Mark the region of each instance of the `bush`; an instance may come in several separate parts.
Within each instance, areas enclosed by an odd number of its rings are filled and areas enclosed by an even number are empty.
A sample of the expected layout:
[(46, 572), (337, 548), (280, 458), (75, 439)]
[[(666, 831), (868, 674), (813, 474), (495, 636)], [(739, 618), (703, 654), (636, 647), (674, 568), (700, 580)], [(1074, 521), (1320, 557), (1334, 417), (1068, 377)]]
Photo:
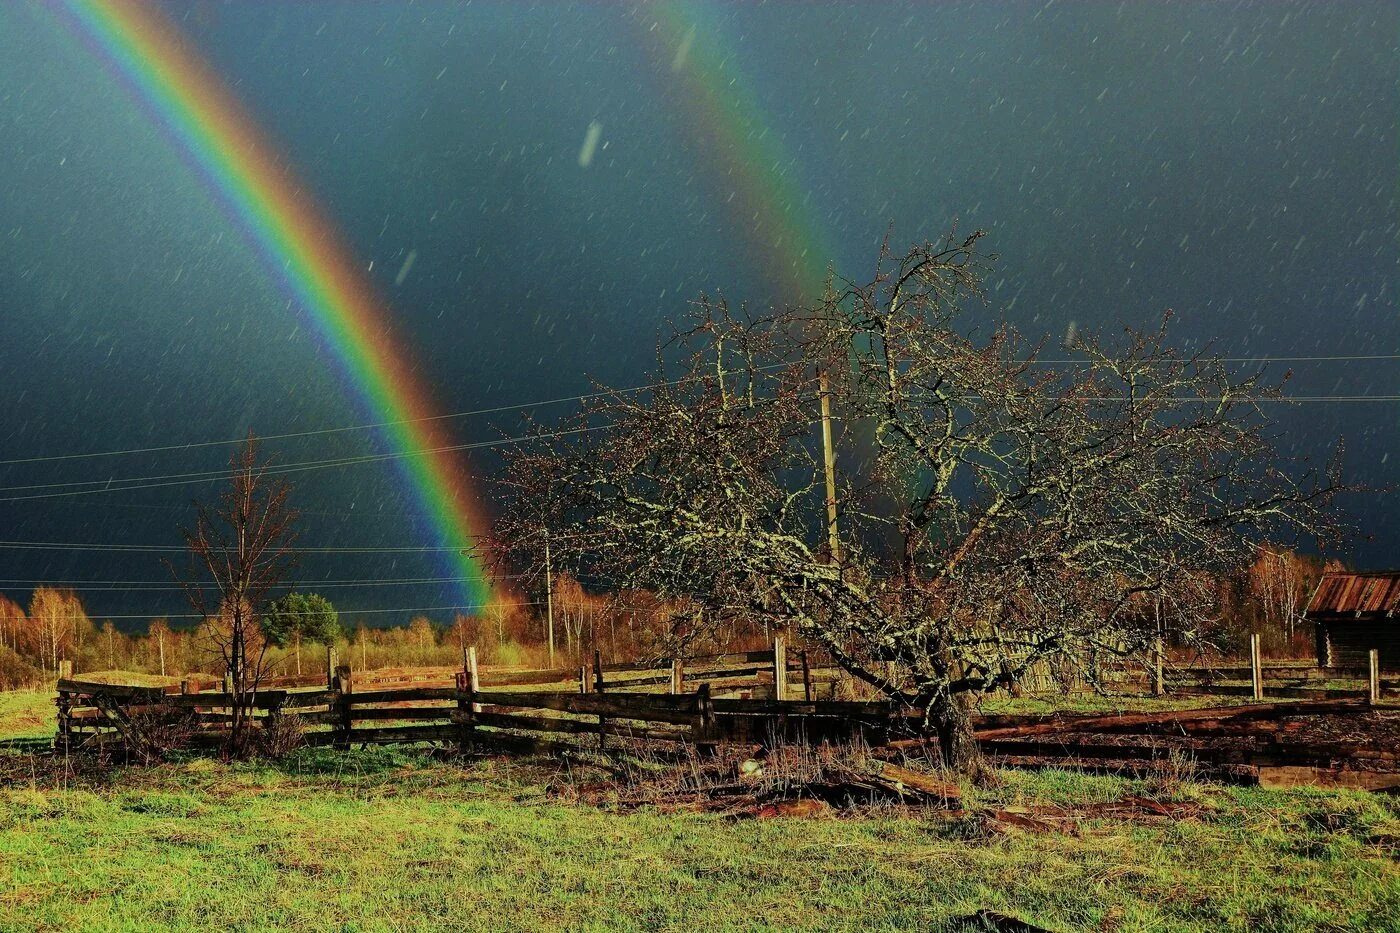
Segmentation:
[(41, 686), (47, 678), (44, 672), (19, 655), (12, 649), (7, 646), (0, 645), (0, 690), (14, 690)]

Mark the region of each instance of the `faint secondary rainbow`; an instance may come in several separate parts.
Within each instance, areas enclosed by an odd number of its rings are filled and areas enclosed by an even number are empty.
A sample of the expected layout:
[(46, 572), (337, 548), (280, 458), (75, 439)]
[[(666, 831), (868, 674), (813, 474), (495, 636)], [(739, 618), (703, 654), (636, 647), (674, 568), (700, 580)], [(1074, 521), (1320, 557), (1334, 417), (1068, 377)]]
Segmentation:
[(838, 258), (800, 185), (797, 163), (787, 152), (733, 56), (724, 53), (719, 30), (706, 22), (709, 12), (701, 4), (667, 0), (639, 7), (638, 25), (653, 38), (659, 63), (674, 80), (666, 90), (690, 121), (690, 137), (706, 167), (716, 197), (723, 200), (734, 224), (753, 250), (756, 267), (775, 285), (778, 301), (798, 302), (815, 298), (821, 291), (828, 266)]
[(452, 450), (453, 442), (442, 430), (428, 392), (390, 329), (388, 315), (335, 231), (249, 115), (179, 31), (146, 0), (62, 0), (56, 7), (133, 93), (138, 103), (171, 135), (298, 304), (309, 317), (377, 420), (387, 423), (384, 432), (430, 521), (442, 552), (449, 555), (453, 575), (459, 579), (463, 610), (488, 605), (494, 596), (482, 560), (469, 550), (488, 525), (466, 470)]

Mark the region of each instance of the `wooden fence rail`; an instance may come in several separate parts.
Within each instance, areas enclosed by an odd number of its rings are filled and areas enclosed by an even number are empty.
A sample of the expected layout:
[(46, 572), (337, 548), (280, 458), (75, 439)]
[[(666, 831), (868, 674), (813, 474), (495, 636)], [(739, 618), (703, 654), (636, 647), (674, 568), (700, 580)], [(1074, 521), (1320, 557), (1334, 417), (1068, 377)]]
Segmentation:
[[(832, 675), (813, 667), (806, 651), (789, 651), (779, 642), (772, 651), (605, 665), (598, 656), (581, 669), (477, 670), (474, 647), (467, 651), (463, 669), (356, 677), (340, 664), (329, 675), (278, 681), (247, 698), (254, 730), (294, 722), (306, 744), (341, 746), (423, 742), (518, 751), (553, 751), (564, 747), (610, 749), (621, 743), (653, 743), (660, 752), (689, 744), (704, 750), (725, 742), (765, 744), (778, 739), (845, 740), (858, 736), (872, 745), (921, 741), (918, 714), (883, 701), (815, 700), (813, 684)], [(1347, 698), (1330, 703), (1271, 703), (1254, 706), (1112, 716), (980, 717), (977, 733), (990, 752), (1012, 764), (1047, 760), (1065, 731), (1147, 734), (1166, 728), (1173, 734), (1245, 735), (1252, 721), (1294, 714), (1339, 712), (1374, 703), (1400, 682), (1382, 680), (1374, 666), (1368, 690), (1326, 690), (1304, 686), (1316, 670), (1302, 664), (1260, 665), (1255, 683), (1219, 684), (1252, 669), (1218, 665), (1172, 671), (1165, 686), (1176, 693), (1266, 694), (1272, 701), (1291, 696)], [(178, 722), (190, 744), (213, 745), (225, 738), (236, 698), (221, 687), (202, 690), (192, 682), (169, 688), (102, 683), (66, 677), (58, 682), (56, 747), (63, 751), (124, 746), (158, 733), (159, 723)], [(1112, 743), (1080, 741), (1078, 758), (1112, 759)], [(1268, 764), (1305, 767), (1307, 752)], [(1213, 764), (1233, 768), (1241, 754), (1220, 753)]]
[[(716, 739), (771, 731), (778, 716), (784, 729), (814, 716), (827, 720), (816, 732), (831, 733), (857, 708), (843, 703), (820, 710), (811, 702), (775, 704), (768, 695), (783, 689), (793, 664), (776, 644), (773, 651), (742, 652), (650, 662), (602, 663), (598, 656), (585, 668), (477, 671), (472, 647), (463, 671), (435, 670), (393, 672), (356, 678), (347, 666), (338, 665), (328, 674), (270, 679), (246, 700), (255, 729), (281, 717), (300, 725), (309, 744), (442, 741), (465, 743), (508, 738), (505, 733), (533, 732), (597, 736), (600, 743), (610, 736), (668, 742)], [(186, 683), (177, 688), (114, 684), (69, 678), (59, 681), (56, 746), (65, 750), (125, 743), (144, 720), (181, 718), (197, 732), (194, 741), (213, 741), (232, 720), (236, 698), (219, 685)], [(886, 704), (864, 704), (862, 728), (884, 726)], [(805, 697), (811, 697), (813, 676), (804, 654), (797, 661)], [(735, 697), (711, 698), (715, 689), (739, 694)]]

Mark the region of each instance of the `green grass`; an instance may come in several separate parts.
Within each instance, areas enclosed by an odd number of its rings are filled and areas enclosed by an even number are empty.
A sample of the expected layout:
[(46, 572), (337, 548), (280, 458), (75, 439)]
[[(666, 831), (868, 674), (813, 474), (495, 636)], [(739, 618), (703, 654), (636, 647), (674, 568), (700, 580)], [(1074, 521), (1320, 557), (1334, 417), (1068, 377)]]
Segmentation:
[[(1115, 819), (1084, 820), (1066, 832), (996, 834), (980, 818), (885, 810), (829, 818), (731, 821), (714, 815), (620, 812), (559, 800), (552, 791), (571, 782), (565, 764), (487, 760), (458, 764), (403, 748), (349, 752), (307, 750), (278, 763), (224, 764), (204, 757), (88, 778), (37, 774), (0, 788), (0, 930), (287, 929), (754, 929), (974, 929), (959, 919), (989, 908), (1054, 929), (1400, 930), (1400, 800), (1345, 791), (1271, 791), (1186, 783), (1174, 792), (1205, 807), (1202, 819), (1149, 823)], [(968, 810), (1070, 806), (1162, 789), (1119, 778), (1052, 772), (1006, 772), (1001, 788), (968, 790)], [(0, 736), (52, 734), (53, 700), (45, 692), (0, 693)], [(1088, 712), (1219, 704), (1221, 698), (1134, 699), (1087, 697), (1070, 698), (1071, 708)], [(1043, 712), (1052, 703), (1028, 698), (1003, 703), (996, 711)]]
[[(1400, 823), (1394, 801), (1353, 792), (1271, 792), (1189, 784), (1186, 792), (1211, 808), (1206, 820), (1147, 825), (1111, 820), (1085, 821), (1074, 834), (988, 835), (980, 821), (884, 811), (840, 818), (731, 821), (708, 815), (616, 812), (553, 800), (547, 789), (566, 778), (558, 766), (487, 760), (460, 766), (404, 749), (345, 753), (326, 750), (302, 753), (280, 764), (225, 765), (206, 759), (119, 772), (103, 783), (23, 786), (0, 789), (0, 929), (200, 929), (645, 928), (958, 929), (958, 919), (983, 908), (1007, 912), (1054, 929), (1400, 929), (1400, 873), (1394, 859)], [(1054, 773), (1008, 773), (1005, 787), (973, 794), (977, 806), (1108, 801), (1141, 787), (1121, 779)]]
[(23, 690), (0, 693), (0, 739), (52, 736), (56, 728), (56, 708), (52, 691)]

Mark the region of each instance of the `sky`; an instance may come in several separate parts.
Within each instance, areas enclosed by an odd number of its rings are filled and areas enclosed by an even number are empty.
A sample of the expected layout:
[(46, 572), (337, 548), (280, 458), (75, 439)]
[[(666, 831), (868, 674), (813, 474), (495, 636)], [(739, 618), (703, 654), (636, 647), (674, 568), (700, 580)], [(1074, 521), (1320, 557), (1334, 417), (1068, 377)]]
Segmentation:
[[(160, 7), (250, 112), (315, 199), (379, 294), (404, 353), (445, 414), (540, 402), (645, 380), (659, 329), (702, 290), (761, 305), (781, 293), (781, 277), (751, 245), (754, 224), (796, 225), (842, 275), (867, 279), (886, 231), (895, 245), (981, 227), (996, 255), (986, 323), (1006, 317), (1030, 338), (1151, 326), (1171, 307), (1173, 340), (1233, 357), (1296, 359), (1258, 364), (1304, 402), (1273, 407), (1287, 455), (1324, 461), (1342, 440), (1350, 479), (1379, 488), (1400, 480), (1400, 313), (1396, 291), (1400, 249), (1400, 3), (1132, 3), (1066, 2), (750, 4), (236, 3), (161, 2)], [(0, 515), (0, 591), (24, 603), (36, 583), (73, 583), (94, 615), (134, 626), (155, 615), (187, 612), (160, 558), (176, 555), (191, 499), (212, 497), (218, 484), (186, 477), (125, 491), (65, 483), (219, 471), (232, 449), (215, 445), (101, 457), (51, 458), (337, 428), (376, 420), (354, 385), (186, 157), (50, 3), (0, 4)], [(356, 550), (305, 554), (299, 579), (368, 621), (402, 621), (419, 608), (446, 622), (460, 598), (442, 556), (398, 550), (434, 544), (422, 504), (393, 465), (377, 460), (298, 476), (303, 545)], [(766, 163), (749, 167), (773, 184), (781, 217), (757, 217), (669, 54), (677, 22), (688, 53), (713, 64), (717, 97), (744, 114), (736, 131)], [(1400, 495), (1382, 490), (1349, 500), (1361, 533), (1347, 554), (1360, 567), (1400, 566)], [(383, 453), (386, 438), (364, 429), (270, 441), (266, 450), (284, 464)], [(459, 444), (515, 435), (524, 410), (546, 420), (569, 410), (561, 403), (449, 419), (443, 429)], [(499, 464), (492, 448), (472, 452), (469, 469), (486, 476)]]

